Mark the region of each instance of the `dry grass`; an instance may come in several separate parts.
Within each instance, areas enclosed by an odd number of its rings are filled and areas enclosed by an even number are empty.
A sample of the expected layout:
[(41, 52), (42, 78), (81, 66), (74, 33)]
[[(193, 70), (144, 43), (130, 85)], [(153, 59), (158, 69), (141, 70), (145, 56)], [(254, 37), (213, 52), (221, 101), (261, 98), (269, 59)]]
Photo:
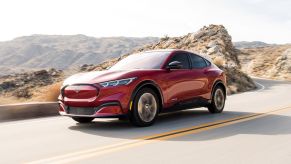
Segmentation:
[(9, 104), (19, 103), (28, 102), (41, 102), (56, 101), (60, 93), (60, 88), (62, 84), (62, 82), (59, 82), (48, 86), (40, 87), (42, 88), (33, 89), (32, 94), (33, 92), (33, 94), (32, 98), (18, 98), (13, 96), (1, 95), (0, 96), (0, 105)]
[(44, 100), (49, 101), (57, 101), (57, 99), (60, 93), (60, 89), (62, 84), (62, 82), (59, 82), (59, 83), (54, 84), (50, 86), (49, 87), (48, 91), (46, 95), (46, 99)]
[(60, 93), (60, 88), (62, 84), (62, 82), (60, 82), (47, 86), (43, 87), (37, 90), (33, 93), (34, 96), (33, 100), (36, 101), (57, 101), (57, 99)]

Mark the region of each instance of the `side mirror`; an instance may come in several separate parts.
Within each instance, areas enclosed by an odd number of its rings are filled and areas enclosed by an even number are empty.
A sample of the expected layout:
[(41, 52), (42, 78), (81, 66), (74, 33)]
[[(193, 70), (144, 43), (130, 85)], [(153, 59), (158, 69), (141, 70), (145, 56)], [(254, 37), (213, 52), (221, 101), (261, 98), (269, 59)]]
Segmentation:
[(167, 69), (181, 69), (183, 67), (181, 62), (177, 61), (172, 61), (174, 62), (169, 63), (167, 67)]

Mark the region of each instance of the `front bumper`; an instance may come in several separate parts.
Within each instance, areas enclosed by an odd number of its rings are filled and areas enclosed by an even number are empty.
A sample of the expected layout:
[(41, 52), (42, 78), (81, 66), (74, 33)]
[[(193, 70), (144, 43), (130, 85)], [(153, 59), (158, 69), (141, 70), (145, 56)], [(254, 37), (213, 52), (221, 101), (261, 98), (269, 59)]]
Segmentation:
[(61, 94), (58, 99), (60, 106), (59, 112), (61, 115), (73, 117), (95, 117), (93, 118), (102, 117), (119, 117), (127, 114), (129, 110), (128, 109), (130, 103), (131, 95), (133, 88), (129, 85), (110, 87), (103, 88), (95, 84), (73, 84), (71, 85), (63, 86)]
[(84, 117), (103, 118), (117, 118), (126, 116), (122, 111), (122, 109), (119, 103), (117, 102), (111, 102), (105, 103), (99, 106), (95, 107), (80, 107), (66, 106), (63, 102), (59, 101), (60, 108), (59, 111), (60, 115), (72, 117)]

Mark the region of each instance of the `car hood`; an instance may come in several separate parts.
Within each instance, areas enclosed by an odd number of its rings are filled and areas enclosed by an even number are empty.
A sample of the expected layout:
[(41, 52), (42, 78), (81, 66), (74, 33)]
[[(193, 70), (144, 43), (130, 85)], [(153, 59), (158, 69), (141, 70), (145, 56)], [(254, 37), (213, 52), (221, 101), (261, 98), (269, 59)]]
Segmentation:
[(92, 84), (97, 83), (114, 80), (126, 78), (131, 78), (130, 75), (131, 71), (132, 73), (133, 71), (122, 70), (114, 71), (108, 70), (104, 70), (106, 71), (95, 71), (91, 72), (83, 73), (76, 74), (71, 76), (65, 80), (63, 85), (69, 85), (74, 84), (87, 83)]

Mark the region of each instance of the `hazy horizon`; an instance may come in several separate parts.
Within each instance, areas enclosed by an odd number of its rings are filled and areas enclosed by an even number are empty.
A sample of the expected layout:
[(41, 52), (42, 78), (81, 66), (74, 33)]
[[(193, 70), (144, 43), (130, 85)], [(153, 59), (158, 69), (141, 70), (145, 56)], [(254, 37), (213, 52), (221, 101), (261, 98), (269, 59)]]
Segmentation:
[(48, 1), (28, 0), (24, 1), (18, 0), (0, 1), (0, 16), (1, 22), (0, 41), (8, 41), (21, 36), (29, 36), (34, 34), (49, 35), (73, 35), (80, 34), (93, 37), (146, 37), (181, 36), (190, 33), (195, 32), (204, 26), (211, 24), (221, 24), (225, 26), (234, 41), (259, 41), (278, 44), (287, 43), (291, 43), (291, 12), (288, 10), (291, 5), (291, 1), (285, 0), (280, 1), (268, 0), (242, 0), (234, 1), (228, 0), (216, 1), (204, 0), (206, 1), (190, 0), (162, 0), (158, 1), (150, 0), (125, 0), (121, 1), (115, 0), (98, 1), (90, 0), (83, 1), (79, 0), (52, 0)]
[[(137, 36), (139, 37), (133, 36), (101, 36), (99, 37), (91, 36), (83, 34), (64, 34), (66, 35), (58, 34), (33, 34), (29, 35), (20, 36), (7, 40), (1, 40), (0, 43), (2, 42), (6, 42), (11, 41), (15, 39), (23, 37), (38, 36), (66, 36), (83, 35), (88, 37), (101, 38), (117, 38), (121, 37), (130, 38), (147, 38), (145, 37), (154, 38), (161, 38), (165, 36), (165, 35), (160, 37), (158, 36)], [(232, 40), (232, 42), (245, 42), (243, 41), (250, 42), (258, 42), (256, 41), (263, 42), (269, 44), (290, 44), (291, 42), (289, 43), (290, 42), (282, 43), (274, 43), (266, 42), (258, 40), (238, 40), (236, 41)], [(178, 36), (170, 36), (173, 37), (180, 37)], [(185, 35), (187, 34), (186, 32)]]

